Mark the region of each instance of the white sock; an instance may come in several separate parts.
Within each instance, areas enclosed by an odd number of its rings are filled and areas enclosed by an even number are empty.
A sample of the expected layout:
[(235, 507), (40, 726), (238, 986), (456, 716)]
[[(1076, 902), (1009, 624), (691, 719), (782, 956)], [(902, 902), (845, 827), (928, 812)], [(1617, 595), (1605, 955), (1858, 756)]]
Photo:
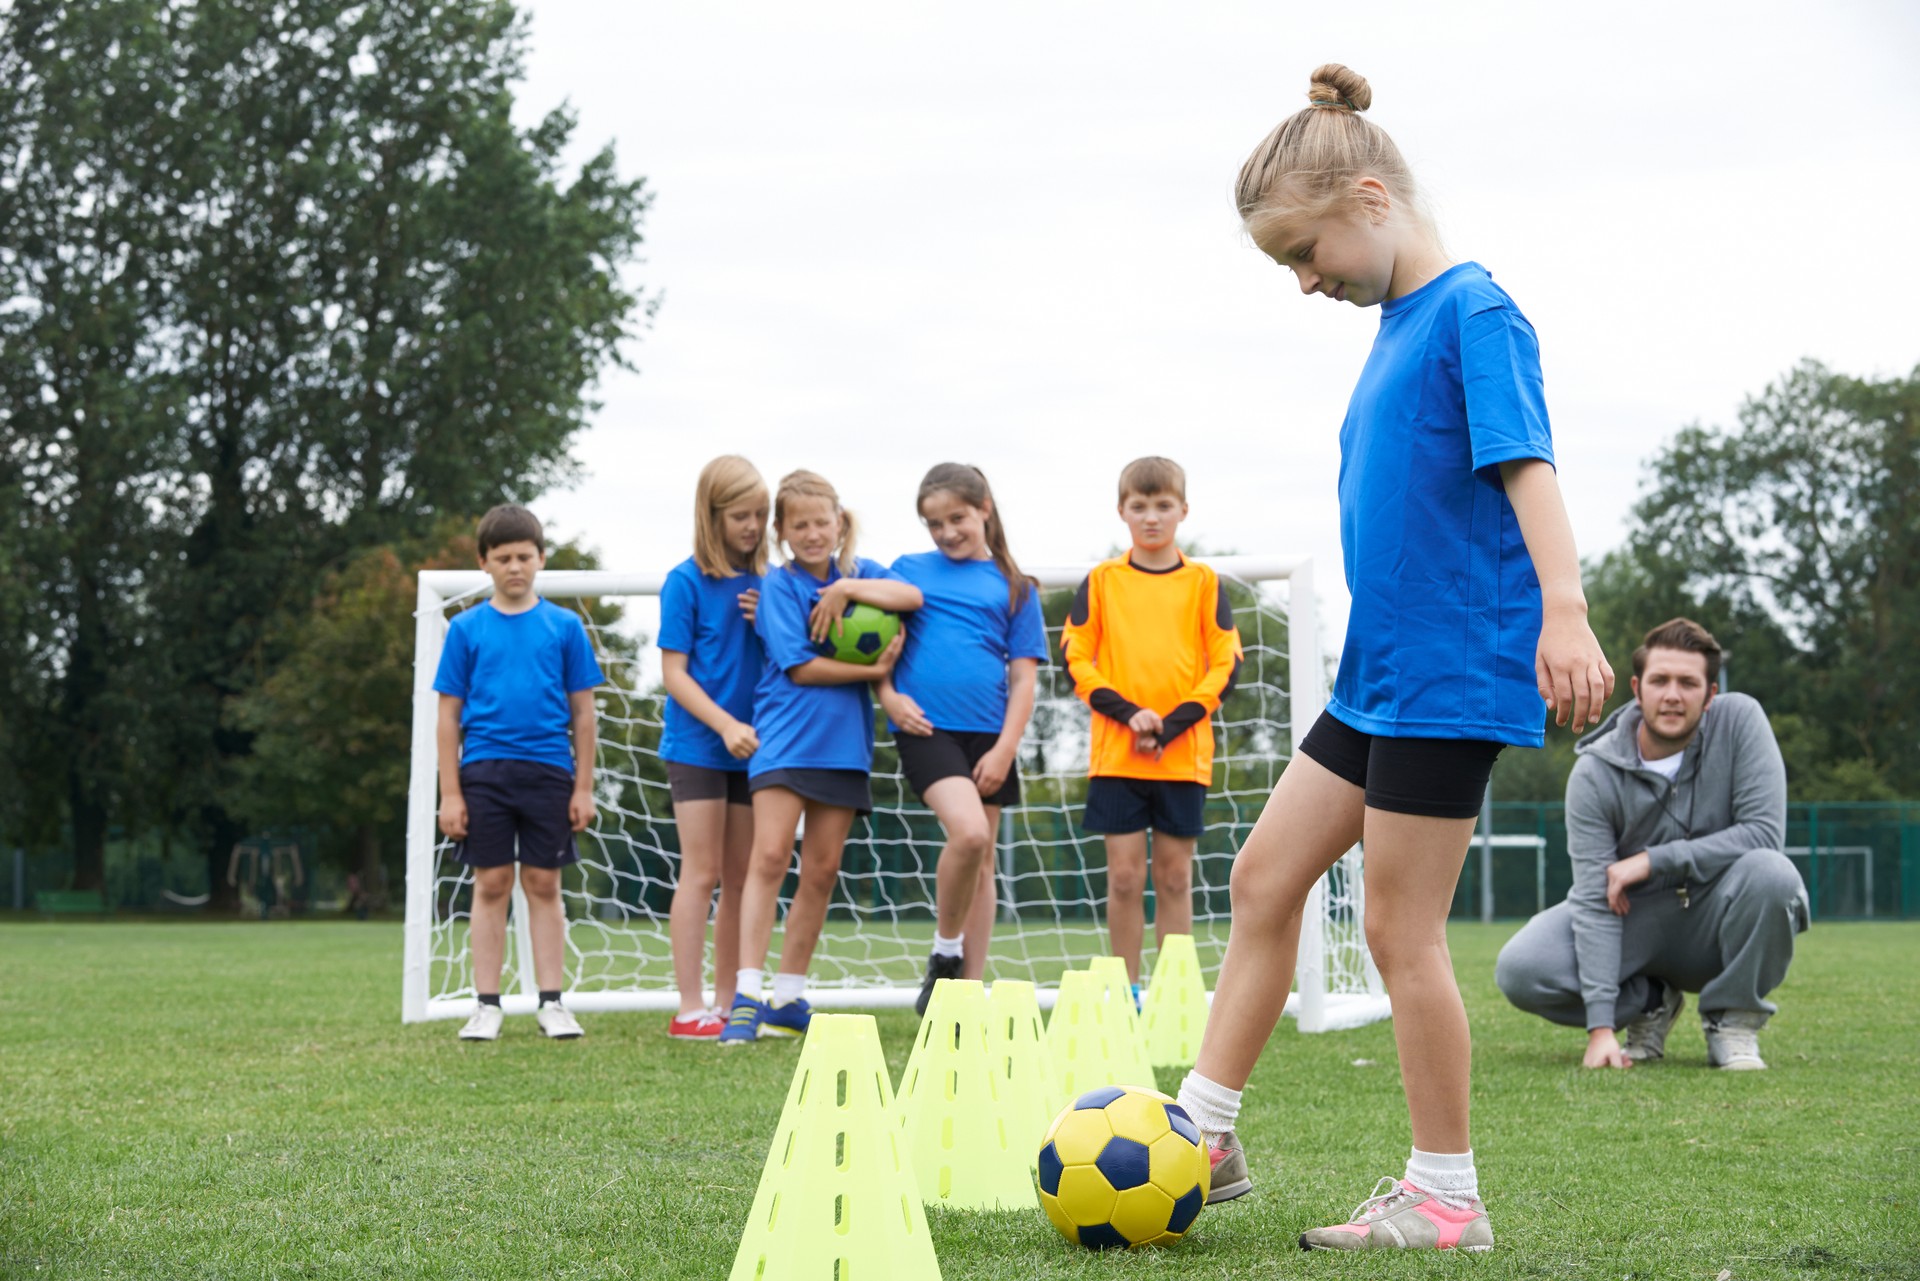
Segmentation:
[(1210, 1136), (1233, 1129), (1241, 1105), (1242, 1091), (1230, 1089), (1203, 1076), (1196, 1071), (1189, 1071), (1178, 1090), (1178, 1102), (1202, 1131)]
[(936, 930), (932, 945), (932, 954), (941, 957), (963, 957), (963, 948), (964, 934), (950, 938), (940, 935)]
[(772, 1003), (776, 1005), (783, 1005), (803, 997), (806, 986), (806, 974), (775, 973), (773, 986)]
[(763, 970), (756, 968), (742, 968), (737, 970), (736, 979), (737, 994), (755, 1001), (762, 1000), (764, 979)]
[(1457, 1209), (1475, 1208), (1479, 1201), (1476, 1172), (1471, 1151), (1458, 1154), (1435, 1154), (1413, 1148), (1406, 1169), (1406, 1180), (1445, 1205)]

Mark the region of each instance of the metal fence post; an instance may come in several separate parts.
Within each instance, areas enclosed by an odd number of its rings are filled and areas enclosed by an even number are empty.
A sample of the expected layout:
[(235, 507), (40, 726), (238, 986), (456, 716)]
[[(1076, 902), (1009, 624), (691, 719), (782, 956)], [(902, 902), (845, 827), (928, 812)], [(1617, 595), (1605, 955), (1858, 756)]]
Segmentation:
[(13, 851), (13, 906), (16, 911), (24, 911), (26, 907), (25, 886), (25, 856), (23, 847), (15, 847)]
[(1490, 782), (1483, 797), (1480, 819), (1480, 876), (1481, 921), (1490, 924), (1494, 918), (1494, 908), (1492, 846), (1493, 804)]

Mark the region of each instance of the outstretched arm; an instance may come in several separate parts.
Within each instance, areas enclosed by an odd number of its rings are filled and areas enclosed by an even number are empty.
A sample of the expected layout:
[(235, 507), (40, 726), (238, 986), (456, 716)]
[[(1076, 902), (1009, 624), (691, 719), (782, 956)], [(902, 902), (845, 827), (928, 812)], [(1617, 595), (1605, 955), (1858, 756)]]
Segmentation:
[(1536, 655), (1536, 673), (1540, 691), (1559, 726), (1569, 724), (1576, 734), (1599, 719), (1600, 709), (1614, 689), (1614, 674), (1587, 622), (1587, 608), (1573, 536), (1553, 466), (1543, 459), (1529, 458), (1499, 463), (1503, 482), (1541, 586), (1543, 609), (1542, 628)]

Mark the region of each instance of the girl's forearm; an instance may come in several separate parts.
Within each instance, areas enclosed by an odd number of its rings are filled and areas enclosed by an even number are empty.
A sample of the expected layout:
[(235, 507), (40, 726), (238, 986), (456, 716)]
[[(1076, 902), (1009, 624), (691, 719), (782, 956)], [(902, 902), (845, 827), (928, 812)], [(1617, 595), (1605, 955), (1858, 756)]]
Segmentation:
[(870, 666), (848, 663), (840, 660), (821, 657), (789, 669), (787, 675), (798, 686), (829, 686), (879, 681), (887, 674)]
[(734, 724), (736, 719), (708, 695), (687, 669), (687, 656), (673, 651), (662, 651), (663, 683), (670, 697), (705, 726), (718, 734), (722, 734)]
[(1037, 660), (1017, 658), (1010, 666), (1009, 696), (1002, 729), (996, 746), (1016, 749), (1024, 733), (1035, 703), (1037, 680)]
[(919, 609), (924, 603), (924, 597), (920, 589), (908, 583), (887, 579), (862, 578), (839, 580), (848, 584), (847, 590), (850, 598), (890, 612), (908, 612)]
[(1587, 608), (1573, 533), (1553, 466), (1541, 459), (1523, 459), (1500, 464), (1502, 478), (1541, 586), (1543, 605), (1547, 610), (1575, 610), (1584, 614)]

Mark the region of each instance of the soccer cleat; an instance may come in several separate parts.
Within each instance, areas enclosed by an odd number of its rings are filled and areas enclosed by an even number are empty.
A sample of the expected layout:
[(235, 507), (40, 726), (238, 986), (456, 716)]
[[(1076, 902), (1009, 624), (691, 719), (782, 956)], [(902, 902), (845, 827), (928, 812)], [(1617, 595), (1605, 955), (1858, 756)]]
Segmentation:
[(1766, 1070), (1766, 1065), (1759, 1052), (1757, 1038), (1758, 1031), (1765, 1025), (1768, 1016), (1762, 1011), (1728, 1010), (1712, 1015), (1702, 1013), (1702, 1026), (1707, 1045), (1709, 1066), (1726, 1070)]
[(1473, 1208), (1457, 1209), (1444, 1205), (1410, 1183), (1387, 1176), (1378, 1181), (1373, 1195), (1357, 1207), (1348, 1223), (1303, 1232), (1299, 1240), (1302, 1250), (1433, 1249), (1457, 1249), (1473, 1252), (1489, 1250), (1494, 1243), (1485, 1208), (1477, 1202)]
[(761, 1036), (786, 1037), (799, 1037), (804, 1035), (810, 1023), (811, 1007), (804, 998), (796, 998), (787, 1002), (767, 1005), (760, 1027)]
[(702, 1040), (713, 1040), (719, 1036), (726, 1023), (713, 1009), (704, 1009), (691, 1014), (677, 1016), (670, 1020), (668, 1035), (675, 1039)]
[(765, 1004), (743, 994), (737, 994), (725, 1025), (718, 1035), (718, 1044), (725, 1046), (750, 1043), (757, 1039), (767, 1012)]
[(499, 1038), (504, 1018), (503, 1010), (498, 1005), (480, 1004), (459, 1032), (459, 1039), (470, 1041), (493, 1041)]
[(930, 954), (923, 983), (915, 1003), (916, 1014), (924, 1016), (937, 982), (942, 979), (959, 979), (962, 973), (963, 958), (959, 956), (944, 956), (937, 954)]
[(542, 1033), (550, 1039), (576, 1039), (583, 1036), (583, 1030), (573, 1015), (559, 1001), (549, 1001), (540, 1005), (536, 1012), (536, 1020)]
[(1224, 1132), (1206, 1135), (1208, 1156), (1212, 1167), (1210, 1183), (1206, 1204), (1215, 1204), (1235, 1199), (1251, 1191), (1252, 1185), (1243, 1151), (1235, 1131), (1229, 1130)]
[(1631, 1020), (1623, 1030), (1622, 1044), (1626, 1058), (1639, 1062), (1658, 1060), (1664, 1058), (1664, 1047), (1669, 1032), (1684, 1003), (1684, 995), (1679, 988), (1670, 984), (1663, 984), (1664, 992), (1661, 1004)]

